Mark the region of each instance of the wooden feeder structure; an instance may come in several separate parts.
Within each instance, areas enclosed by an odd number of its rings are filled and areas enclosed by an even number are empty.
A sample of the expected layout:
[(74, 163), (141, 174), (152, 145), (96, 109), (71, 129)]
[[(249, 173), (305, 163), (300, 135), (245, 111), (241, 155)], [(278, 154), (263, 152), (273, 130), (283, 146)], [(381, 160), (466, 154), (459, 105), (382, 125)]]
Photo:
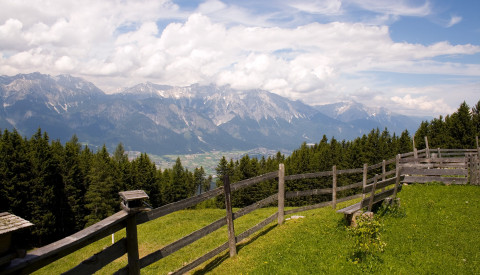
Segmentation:
[(130, 212), (146, 211), (150, 210), (145, 201), (145, 200), (149, 198), (149, 196), (142, 190), (130, 190), (132, 191), (127, 191), (119, 192), (119, 194), (122, 200), (121, 205), (121, 206), (125, 211)]
[(22, 218), (7, 212), (2, 212), (0, 215), (0, 266), (9, 262), (18, 256), (22, 256), (15, 250), (13, 245), (12, 238), (13, 233), (18, 231), (29, 227), (34, 225), (32, 223)]

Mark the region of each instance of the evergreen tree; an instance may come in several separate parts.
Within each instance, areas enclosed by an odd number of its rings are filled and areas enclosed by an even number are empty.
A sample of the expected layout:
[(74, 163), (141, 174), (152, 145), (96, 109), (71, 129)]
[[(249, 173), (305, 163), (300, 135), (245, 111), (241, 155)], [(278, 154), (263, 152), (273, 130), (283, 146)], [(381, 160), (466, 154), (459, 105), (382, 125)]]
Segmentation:
[(27, 207), (32, 214), (31, 222), (36, 225), (31, 231), (38, 239), (40, 244), (44, 244), (67, 235), (70, 233), (67, 220), (71, 213), (67, 206), (68, 204), (64, 191), (62, 177), (61, 177), (59, 164), (55, 158), (49, 145), (49, 139), (46, 133), (42, 134), (40, 128), (35, 135), (30, 140), (29, 145), (29, 149), (32, 173), (32, 177), (30, 181), (31, 200), (27, 202)]
[(475, 133), (474, 126), (471, 115), (469, 106), (464, 101), (455, 113), (452, 114), (447, 122), (448, 135), (452, 138), (452, 143), (450, 144), (450, 148), (474, 148)]
[(85, 217), (86, 225), (87, 226), (91, 225), (115, 213), (118, 209), (119, 202), (118, 195), (119, 191), (115, 183), (115, 174), (114, 164), (108, 153), (105, 145), (96, 153), (92, 159), (92, 164), (88, 176), (90, 182), (85, 196), (86, 206), (89, 214)]
[(472, 109), (472, 121), (474, 126), (475, 136), (480, 136), (480, 99)]
[(14, 129), (11, 133), (5, 129), (1, 137), (0, 144), (0, 212), (8, 211), (28, 220), (31, 220), (32, 215), (26, 206), (31, 199), (30, 181), (33, 175), (32, 174), (31, 163), (27, 154), (28, 150), (28, 142), (22, 138), (18, 132)]
[(86, 173), (82, 170), (80, 158), (81, 152), (81, 147), (75, 134), (65, 145), (64, 155), (62, 161), (62, 175), (65, 187), (65, 193), (67, 197), (68, 203), (73, 213), (73, 218), (75, 225), (75, 231), (82, 230), (85, 224), (84, 218), (87, 212), (86, 211), (84, 198), (86, 192), (85, 179)]
[(133, 174), (132, 176), (133, 180), (133, 189), (140, 189), (145, 191), (149, 197), (149, 201), (154, 208), (159, 206), (161, 202), (160, 191), (157, 184), (156, 177), (156, 168), (154, 163), (150, 159), (146, 153), (142, 153), (137, 159), (133, 160), (131, 165)]

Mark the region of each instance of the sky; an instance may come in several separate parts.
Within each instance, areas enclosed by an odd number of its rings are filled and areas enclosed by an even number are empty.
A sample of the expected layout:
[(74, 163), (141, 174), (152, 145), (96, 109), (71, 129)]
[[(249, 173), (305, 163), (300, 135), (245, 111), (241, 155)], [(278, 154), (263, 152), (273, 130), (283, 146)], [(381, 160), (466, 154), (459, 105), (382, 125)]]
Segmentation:
[(246, 0), (241, 1), (219, 0), (191, 1), (151, 0), (44, 0), (0, 0), (0, 75), (38, 72), (51, 75), (70, 74), (92, 82), (107, 93), (113, 93), (142, 82), (179, 86), (202, 84), (228, 85), (236, 89), (249, 90), (262, 89), (312, 105), (317, 105), (352, 100), (373, 107), (384, 107), (399, 114), (430, 116), (445, 115), (454, 112), (464, 100), (472, 107), (480, 100), (480, 0), (349, 0), (299, 1), (277, 0), (268, 1)]

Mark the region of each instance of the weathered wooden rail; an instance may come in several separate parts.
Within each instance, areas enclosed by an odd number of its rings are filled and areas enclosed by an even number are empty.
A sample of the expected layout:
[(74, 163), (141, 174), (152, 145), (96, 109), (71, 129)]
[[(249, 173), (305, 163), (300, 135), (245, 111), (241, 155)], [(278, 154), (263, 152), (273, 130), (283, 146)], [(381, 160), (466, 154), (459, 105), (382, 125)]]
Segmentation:
[[(426, 149), (399, 155), (395, 158), (369, 166), (365, 164), (362, 168), (339, 170), (334, 165), (331, 171), (326, 171), (294, 175), (285, 175), (284, 165), (280, 163), (279, 170), (256, 177), (231, 184), (227, 176), (224, 180), (224, 185), (199, 195), (163, 206), (147, 212), (128, 212), (123, 210), (87, 228), (61, 240), (29, 252), (24, 258), (13, 260), (9, 266), (0, 269), (1, 274), (25, 274), (33, 272), (73, 252), (126, 227), (127, 237), (119, 240), (109, 247), (88, 258), (65, 274), (89, 274), (94, 273), (121, 256), (128, 254), (128, 265), (116, 272), (116, 274), (139, 274), (141, 269), (150, 265), (188, 245), (227, 225), (228, 229), (228, 241), (175, 271), (174, 274), (181, 274), (190, 270), (229, 249), (231, 257), (237, 253), (235, 245), (276, 220), (278, 224), (283, 224), (285, 215), (328, 206), (335, 208), (338, 203), (359, 198), (363, 199), (351, 208), (371, 208), (374, 203), (400, 192), (402, 182), (421, 182), (436, 180), (447, 183), (448, 176), (455, 179), (456, 183), (466, 183), (469, 179), (472, 184), (479, 184), (480, 174), (479, 149), (469, 150), (450, 150), (440, 149), (432, 150)], [(137, 225), (153, 220), (174, 212), (190, 207), (223, 194), (226, 206), (226, 216), (214, 221), (210, 224), (141, 258), (138, 253)], [(265, 181), (274, 179), (278, 180), (278, 192), (233, 213), (230, 200), (231, 193)], [(267, 206), (277, 202), (278, 211), (249, 229), (237, 235), (234, 229), (235, 220), (259, 208)], [(331, 178), (331, 186), (319, 189), (291, 191), (285, 192), (286, 181), (320, 178), (322, 177)], [(311, 205), (303, 206), (285, 211), (285, 200), (318, 195), (326, 195), (331, 199)], [(345, 185), (338, 181), (338, 175), (362, 174), (362, 181)], [(342, 197), (339, 193), (354, 189), (354, 194)], [(388, 170), (393, 165), (394, 169)]]

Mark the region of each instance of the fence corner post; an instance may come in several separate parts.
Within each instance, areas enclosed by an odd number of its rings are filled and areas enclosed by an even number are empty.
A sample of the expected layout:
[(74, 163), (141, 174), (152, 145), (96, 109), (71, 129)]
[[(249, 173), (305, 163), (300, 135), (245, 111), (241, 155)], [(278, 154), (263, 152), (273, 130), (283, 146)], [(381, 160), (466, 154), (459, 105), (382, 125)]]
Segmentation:
[(285, 171), (284, 164), (280, 162), (279, 166), (278, 177), (278, 225), (282, 225), (284, 222), (284, 214), (285, 194)]
[(336, 165), (333, 165), (332, 169), (333, 175), (332, 192), (332, 208), (335, 209), (336, 209), (336, 200), (337, 182), (337, 172)]
[(231, 199), (231, 193), (229, 176), (227, 175), (225, 176), (224, 177), (224, 192), (225, 198), (226, 216), (228, 228), (229, 246), (230, 257), (234, 257), (237, 253), (236, 248), (236, 239), (235, 235), (233, 217)]

